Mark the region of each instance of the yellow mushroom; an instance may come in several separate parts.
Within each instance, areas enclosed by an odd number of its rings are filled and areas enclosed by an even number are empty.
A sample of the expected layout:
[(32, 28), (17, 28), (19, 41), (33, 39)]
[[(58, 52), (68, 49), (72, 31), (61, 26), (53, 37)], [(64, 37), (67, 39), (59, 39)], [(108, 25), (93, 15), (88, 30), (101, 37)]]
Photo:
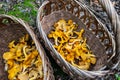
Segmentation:
[(5, 52), (3, 55), (3, 59), (7, 60), (11, 59), (15, 59), (15, 54), (10, 52)]
[(29, 80), (36, 80), (38, 75), (37, 71), (33, 70), (32, 69), (29, 73)]
[(63, 50), (63, 48), (61, 48), (61, 50), (59, 52), (64, 59), (66, 59), (65, 55), (66, 55)]
[(87, 54), (82, 52), (81, 55), (82, 60), (85, 61), (87, 58)]
[(70, 62), (72, 62), (74, 59), (74, 54), (72, 53), (68, 53), (70, 54), (67, 54), (66, 60)]
[(18, 49), (16, 51), (16, 56), (19, 57), (22, 55), (22, 49), (18, 47)]
[(18, 79), (21, 80), (29, 80), (29, 75), (27, 74), (27, 70), (26, 72), (23, 72), (18, 75)]
[(81, 39), (84, 32), (84, 28), (83, 30), (82, 28), (80, 32), (75, 31), (73, 32), (77, 34), (79, 39)]
[(77, 66), (81, 69), (88, 70), (90, 67), (90, 63), (86, 62), (82, 62), (84, 63), (79, 63), (79, 66)]
[(24, 62), (23, 60), (23, 64), (28, 65), (30, 65), (33, 59), (37, 57), (38, 53), (36, 49), (35, 51), (32, 52), (26, 56)]
[(91, 57), (90, 60), (91, 63), (94, 64), (96, 63), (96, 58), (95, 57)]
[(72, 20), (68, 20), (68, 25), (72, 25), (73, 23), (73, 21)]
[(72, 61), (72, 65), (79, 68), (79, 69), (88, 70), (90, 66), (90, 63), (84, 62), (80, 62), (79, 65), (78, 65), (73, 62)]
[(42, 78), (43, 78), (44, 74), (43, 75), (43, 70), (42, 66), (38, 66), (37, 70), (39, 71), (39, 77)]
[(58, 46), (54, 45), (54, 46), (58, 51), (59, 52), (63, 44), (61, 44)]
[[(87, 43), (87, 39), (83, 37), (83, 33), (86, 31), (83, 29), (82, 28), (79, 32), (77, 29), (78, 25), (74, 22), (71, 20), (66, 21), (63, 19), (61, 20), (60, 20), (54, 24), (54, 31), (51, 31), (49, 35), (48, 33), (48, 38), (53, 38), (54, 40), (54, 47), (60, 54), (63, 58), (74, 66), (78, 67), (78, 68), (87, 70), (89, 69), (91, 64), (95, 64), (96, 62), (96, 58), (94, 54), (92, 52), (88, 47)], [(77, 64), (73, 62), (75, 62), (75, 60), (76, 58), (79, 62)]]
[(13, 41), (9, 43), (8, 47), (10, 48), (14, 48), (15, 46), (14, 41), (15, 43), (14, 39)]
[(7, 68), (11, 69), (14, 65), (14, 60), (11, 59), (7, 61), (7, 65), (10, 67)]
[(27, 33), (26, 35), (19, 39), (20, 43), (26, 43), (27, 40), (28, 42), (29, 36)]
[(66, 28), (63, 26), (66, 26), (66, 21), (62, 19), (63, 20), (59, 20), (57, 23), (56, 22), (54, 26), (56, 30), (62, 30), (66, 31)]
[(82, 40), (80, 39), (70, 39), (69, 43), (70, 42), (69, 44), (72, 45), (76, 43), (77, 42), (79, 42), (78, 46)]
[(16, 52), (16, 48), (11, 48), (9, 50), (11, 53), (15, 53)]
[[(10, 48), (9, 51), (4, 53), (3, 55), (3, 59), (5, 59), (5, 67), (8, 73), (8, 79), (11, 80), (35, 80), (39, 78), (42, 80), (44, 76), (43, 77), (43, 73), (42, 62), (37, 50), (36, 51), (35, 45), (33, 41), (31, 43), (32, 46), (28, 45), (28, 42), (29, 38), (28, 34), (26, 35), (18, 40), (20, 41), (15, 44), (17, 45), (13, 44), (16, 42), (14, 41), (10, 42), (8, 46)], [(31, 75), (32, 73), (34, 77), (29, 77), (29, 75)], [(36, 66), (33, 66), (34, 65)]]
[[(64, 48), (69, 51), (70, 50), (72, 49), (72, 46), (68, 44), (65, 44)], [(61, 44), (61, 46), (62, 46), (62, 45)]]
[(74, 26), (66, 26), (67, 30), (68, 31), (64, 32), (65, 35), (71, 37), (69, 36), (73, 36), (73, 32)]
[(21, 66), (18, 65), (20, 64), (14, 64), (14, 66), (10, 69), (8, 71), (9, 74), (8, 77), (9, 80), (13, 80), (14, 78), (18, 73), (19, 72), (21, 71)]

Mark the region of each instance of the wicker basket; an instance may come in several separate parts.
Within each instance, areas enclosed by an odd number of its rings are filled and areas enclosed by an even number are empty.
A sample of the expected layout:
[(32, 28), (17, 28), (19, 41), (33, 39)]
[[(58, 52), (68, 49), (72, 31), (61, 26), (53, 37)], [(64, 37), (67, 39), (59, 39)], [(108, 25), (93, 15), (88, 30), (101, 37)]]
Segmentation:
[(18, 40), (19, 38), (23, 36), (27, 33), (29, 34), (35, 43), (35, 45), (41, 57), (43, 65), (44, 79), (45, 80), (54, 80), (53, 72), (51, 67), (50, 64), (50, 63), (43, 49), (36, 36), (32, 28), (32, 26), (31, 28), (28, 24), (24, 23), (21, 19), (18, 19), (12, 16), (4, 15), (0, 15), (0, 45), (1, 43), (0, 48), (0, 53), (1, 51), (0, 58), (0, 80), (8, 80), (7, 77), (7, 72), (3, 69), (5, 68), (2, 56), (4, 52), (8, 51), (9, 50), (7, 46), (9, 45), (7, 44), (14, 40)]
[[(94, 78), (97, 76), (101, 76), (105, 75), (108, 71), (103, 70), (108, 63), (112, 58), (115, 47), (115, 42), (111, 34), (107, 30), (105, 26), (91, 13), (89, 9), (82, 4), (80, 4), (75, 0), (48, 0), (43, 3), (39, 9), (37, 19), (38, 28), (42, 39), (46, 47), (50, 50), (51, 54), (58, 64), (62, 67), (63, 71), (64, 71), (73, 77), (77, 79)], [(79, 25), (80, 25), (79, 29), (83, 28), (85, 29), (85, 33), (84, 36), (87, 37), (88, 41), (89, 42), (87, 42), (93, 52), (98, 58), (97, 57), (97, 62), (95, 66), (89, 71), (79, 69), (73, 66), (63, 59), (60, 55), (55, 49), (53, 46), (52, 41), (50, 41), (47, 37), (48, 34), (51, 29), (52, 25), (57, 21), (62, 18), (67, 19), (65, 20), (71, 19), (77, 23)]]

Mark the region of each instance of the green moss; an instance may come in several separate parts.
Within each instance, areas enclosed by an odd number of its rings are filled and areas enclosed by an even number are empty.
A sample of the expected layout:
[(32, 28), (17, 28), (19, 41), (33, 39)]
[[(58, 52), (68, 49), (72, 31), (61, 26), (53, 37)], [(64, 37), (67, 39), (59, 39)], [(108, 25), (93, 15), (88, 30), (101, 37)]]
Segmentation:
[(30, 25), (34, 25), (37, 14), (37, 9), (38, 9), (35, 3), (35, 0), (23, 0), (23, 2), (20, 2), (16, 4), (11, 4), (13, 3), (9, 4), (5, 3), (0, 3), (3, 4), (1, 9), (0, 7), (0, 14), (6, 14), (15, 16), (24, 20), (28, 22)]

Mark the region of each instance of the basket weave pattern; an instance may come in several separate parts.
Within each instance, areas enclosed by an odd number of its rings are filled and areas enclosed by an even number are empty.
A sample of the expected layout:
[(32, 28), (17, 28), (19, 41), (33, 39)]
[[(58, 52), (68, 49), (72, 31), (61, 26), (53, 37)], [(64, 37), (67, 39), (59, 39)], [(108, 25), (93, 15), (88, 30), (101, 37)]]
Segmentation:
[[(115, 44), (114, 42), (113, 52), (113, 56), (112, 54), (113, 59), (111, 60), (111, 64), (113, 65), (108, 66), (112, 69), (118, 68), (119, 70), (119, 66), (117, 65), (120, 65), (120, 39), (119, 41), (120, 37), (120, 30), (119, 32), (120, 28), (120, 20), (119, 16), (116, 11), (114, 7), (114, 3), (113, 5), (110, 0), (91, 0), (92, 2), (90, 7), (94, 6), (95, 5), (96, 5), (96, 10), (95, 7), (90, 9), (92, 10), (91, 11), (96, 15), (98, 15), (96, 17), (100, 19), (103, 24), (106, 25), (108, 24), (105, 24), (109, 22), (109, 26), (108, 33), (110, 29), (110, 33), (114, 39), (114, 40)], [(105, 15), (100, 15), (96, 12), (102, 13), (100, 14), (104, 14)], [(99, 18), (100, 16), (102, 18)], [(107, 17), (104, 17), (105, 16)]]
[[(106, 60), (104, 59), (109, 59), (106, 61), (110, 61), (109, 60), (112, 55), (112, 50), (114, 46), (113, 43), (113, 38), (112, 40), (111, 36), (99, 21), (95, 18), (93, 14), (91, 14), (89, 10), (87, 8), (80, 4), (76, 3), (76, 0), (49, 0), (45, 2), (44, 2), (40, 8), (38, 14), (37, 18), (38, 28), (45, 45), (51, 52), (51, 54), (58, 64), (62, 67), (64, 71), (71, 75), (73, 77), (77, 77), (79, 79), (88, 78), (86, 77), (94, 78), (94, 77), (103, 75), (107, 72), (105, 71), (100, 71), (99, 69), (103, 68), (106, 63), (105, 64)], [(50, 31), (49, 27), (51, 27), (56, 20), (61, 16), (64, 18), (66, 18), (66, 14), (68, 15), (67, 17), (71, 15), (76, 16), (74, 17), (72, 17), (72, 19), (76, 17), (81, 20), (83, 24), (83, 25), (87, 26), (85, 27), (88, 31), (92, 32), (91, 34), (96, 36), (96, 37), (98, 40), (99, 41), (93, 44), (88, 41), (88, 45), (92, 45), (91, 44), (94, 46), (95, 44), (99, 45), (99, 43), (102, 44), (103, 47), (97, 47), (97, 48), (101, 49), (101, 48), (105, 49), (106, 52), (102, 52), (99, 51), (103, 51), (101, 50), (95, 49), (95, 47), (93, 48), (92, 49), (93, 52), (96, 51), (95, 54), (99, 54), (99, 57), (101, 58), (101, 62), (97, 61), (99, 62), (95, 65), (100, 68), (96, 69), (99, 71), (91, 71), (81, 70), (76, 68), (65, 61), (53, 47), (51, 43), (46, 36), (47, 36), (48, 32)], [(106, 57), (102, 56), (100, 54), (103, 54), (108, 56)], [(92, 39), (92, 38), (95, 39), (93, 38), (95, 37), (90, 37), (92, 41)], [(45, 23), (49, 25), (47, 25), (43, 24)], [(110, 53), (111, 53), (111, 55), (107, 55)], [(63, 9), (63, 12), (59, 12), (62, 11)], [(57, 18), (57, 19), (55, 18), (56, 16)], [(55, 16), (52, 15), (54, 14)], [(101, 53), (97, 53), (99, 52), (100, 52)], [(68, 12), (68, 14), (66, 13)], [(93, 41), (94, 43), (94, 39)]]
[[(87, 28), (93, 32), (93, 34), (95, 34), (104, 45), (106, 50), (107, 52), (108, 50), (107, 54), (113, 54), (111, 53), (113, 52), (109, 50), (112, 50), (112, 41), (109, 36), (108, 32), (107, 32), (104, 30), (102, 25), (100, 25), (100, 23), (91, 15), (93, 14), (89, 14), (91, 13), (83, 7), (78, 5), (78, 4), (73, 1), (65, 0), (67, 1), (61, 0), (50, 0), (51, 2), (47, 4), (48, 5), (44, 8), (47, 9), (44, 16), (49, 14), (54, 11), (61, 10), (69, 11), (71, 13), (77, 17), (85, 24)], [(108, 55), (110, 56), (112, 55)], [(43, 18), (43, 15), (42, 16)]]

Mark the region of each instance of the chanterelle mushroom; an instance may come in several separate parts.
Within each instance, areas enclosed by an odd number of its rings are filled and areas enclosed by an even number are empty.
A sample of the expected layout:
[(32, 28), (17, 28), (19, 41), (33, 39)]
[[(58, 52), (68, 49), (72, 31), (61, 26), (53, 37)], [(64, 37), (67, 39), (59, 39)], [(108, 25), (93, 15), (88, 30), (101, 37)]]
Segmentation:
[(77, 29), (78, 25), (74, 22), (71, 20), (66, 21), (63, 19), (55, 23), (54, 28), (55, 29), (48, 34), (48, 38), (51, 38), (49, 39), (53, 38), (55, 42), (54, 47), (60, 54), (63, 58), (74, 66), (78, 67), (78, 68), (87, 70), (89, 69), (91, 64), (95, 64), (96, 62), (96, 58), (94, 54), (92, 52), (88, 47), (87, 43), (87, 39), (83, 37), (83, 33), (86, 31), (83, 29), (82, 28), (79, 32)]
[[(15, 80), (13, 79), (20, 80), (36, 80), (40, 79), (42, 80), (43, 78), (43, 71), (42, 62), (37, 50), (36, 51), (35, 45), (33, 41), (31, 43), (29, 40), (29, 36), (28, 34), (24, 36), (25, 37), (20, 38), (18, 43), (15, 46), (14, 42), (15, 44), (15, 41), (10, 42), (8, 46), (9, 47), (9, 51), (4, 53), (3, 55), (3, 59), (5, 59), (6, 65), (5, 67), (7, 67), (8, 77), (9, 80)], [(30, 44), (32, 45), (28, 45), (28, 41)]]

